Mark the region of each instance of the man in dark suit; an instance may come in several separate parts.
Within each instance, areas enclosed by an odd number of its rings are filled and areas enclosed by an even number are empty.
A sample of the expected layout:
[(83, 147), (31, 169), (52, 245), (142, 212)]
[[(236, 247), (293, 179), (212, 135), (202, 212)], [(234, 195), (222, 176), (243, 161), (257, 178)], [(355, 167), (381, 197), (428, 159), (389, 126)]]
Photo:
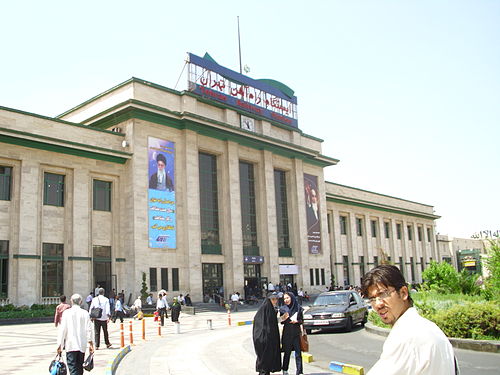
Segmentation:
[(157, 164), (157, 172), (151, 176), (149, 183), (149, 188), (159, 190), (166, 190), (173, 191), (174, 187), (173, 183), (171, 179), (166, 172), (165, 168), (166, 166), (166, 157), (162, 154), (158, 154), (156, 158)]

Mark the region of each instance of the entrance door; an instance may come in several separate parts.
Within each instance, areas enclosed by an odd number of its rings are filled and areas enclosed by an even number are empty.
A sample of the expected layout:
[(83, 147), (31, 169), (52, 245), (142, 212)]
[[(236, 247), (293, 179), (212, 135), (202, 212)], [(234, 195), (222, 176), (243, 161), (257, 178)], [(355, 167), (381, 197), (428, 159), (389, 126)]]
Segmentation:
[(244, 264), (244, 296), (246, 301), (255, 298), (262, 298), (262, 289), (260, 284), (261, 274), (261, 269), (260, 264)]
[(105, 291), (105, 295), (108, 296), (112, 288), (113, 288), (112, 283), (111, 256), (111, 246), (93, 246), (93, 268), (94, 284), (92, 290), (99, 284)]
[(210, 263), (203, 263), (202, 265), (203, 301), (208, 303), (210, 299), (213, 299), (215, 303), (220, 303), (224, 297), (223, 282), (223, 269), (222, 264)]
[(289, 283), (293, 288), (294, 282), (294, 275), (280, 275), (280, 282), (283, 287), (287, 286)]

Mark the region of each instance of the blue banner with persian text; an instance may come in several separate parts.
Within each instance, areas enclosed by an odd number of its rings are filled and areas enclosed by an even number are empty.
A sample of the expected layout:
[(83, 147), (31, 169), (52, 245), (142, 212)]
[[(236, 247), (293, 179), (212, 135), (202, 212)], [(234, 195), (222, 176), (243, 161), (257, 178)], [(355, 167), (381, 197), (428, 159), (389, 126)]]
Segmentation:
[(176, 209), (175, 186), (175, 144), (170, 141), (149, 137), (148, 140), (148, 202), (149, 230), (148, 232), (150, 248), (176, 248)]

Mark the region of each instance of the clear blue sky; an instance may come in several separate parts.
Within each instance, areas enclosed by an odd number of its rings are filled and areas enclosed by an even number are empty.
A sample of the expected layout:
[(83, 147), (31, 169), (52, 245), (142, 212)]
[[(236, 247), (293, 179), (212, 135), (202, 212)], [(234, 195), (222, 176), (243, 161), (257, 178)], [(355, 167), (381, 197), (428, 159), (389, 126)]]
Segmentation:
[[(263, 1), (247, 2), (225, 1), (78, 1), (19, 1), (4, 2), (0, 27), (2, 41), (0, 105), (53, 117), (133, 76), (174, 88), (182, 69), (187, 51), (202, 56), (206, 50), (222, 65), (238, 71), (237, 15), (240, 21), (243, 62), (251, 68), (249, 75), (254, 78), (271, 78), (281, 81), (294, 89), (298, 98), (299, 126), (305, 133), (324, 139), (323, 154), (340, 159), (339, 165), (325, 169), (326, 180), (433, 205), (441, 219), (437, 221), (438, 232), (458, 237), (468, 237), (479, 230), (499, 230), (500, 150), (500, 0), (451, 1)], [(186, 84), (183, 78), (177, 89), (184, 89)]]

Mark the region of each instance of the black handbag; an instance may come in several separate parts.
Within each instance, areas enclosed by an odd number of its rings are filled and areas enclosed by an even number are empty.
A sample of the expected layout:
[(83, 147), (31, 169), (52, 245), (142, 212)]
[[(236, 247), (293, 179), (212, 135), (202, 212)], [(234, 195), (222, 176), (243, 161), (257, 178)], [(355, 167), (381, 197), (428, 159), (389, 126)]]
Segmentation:
[(57, 354), (55, 358), (51, 362), (49, 366), (49, 371), (51, 375), (67, 375), (67, 369), (66, 364), (62, 361), (62, 357), (61, 354)]
[(102, 317), (102, 313), (103, 309), (99, 307), (93, 307), (90, 312), (90, 318), (97, 319), (95, 318), (100, 318)]
[(94, 355), (94, 353), (89, 353), (88, 357), (85, 360), (83, 364), (83, 369), (87, 371), (91, 371), (93, 369), (94, 365), (93, 359)]

